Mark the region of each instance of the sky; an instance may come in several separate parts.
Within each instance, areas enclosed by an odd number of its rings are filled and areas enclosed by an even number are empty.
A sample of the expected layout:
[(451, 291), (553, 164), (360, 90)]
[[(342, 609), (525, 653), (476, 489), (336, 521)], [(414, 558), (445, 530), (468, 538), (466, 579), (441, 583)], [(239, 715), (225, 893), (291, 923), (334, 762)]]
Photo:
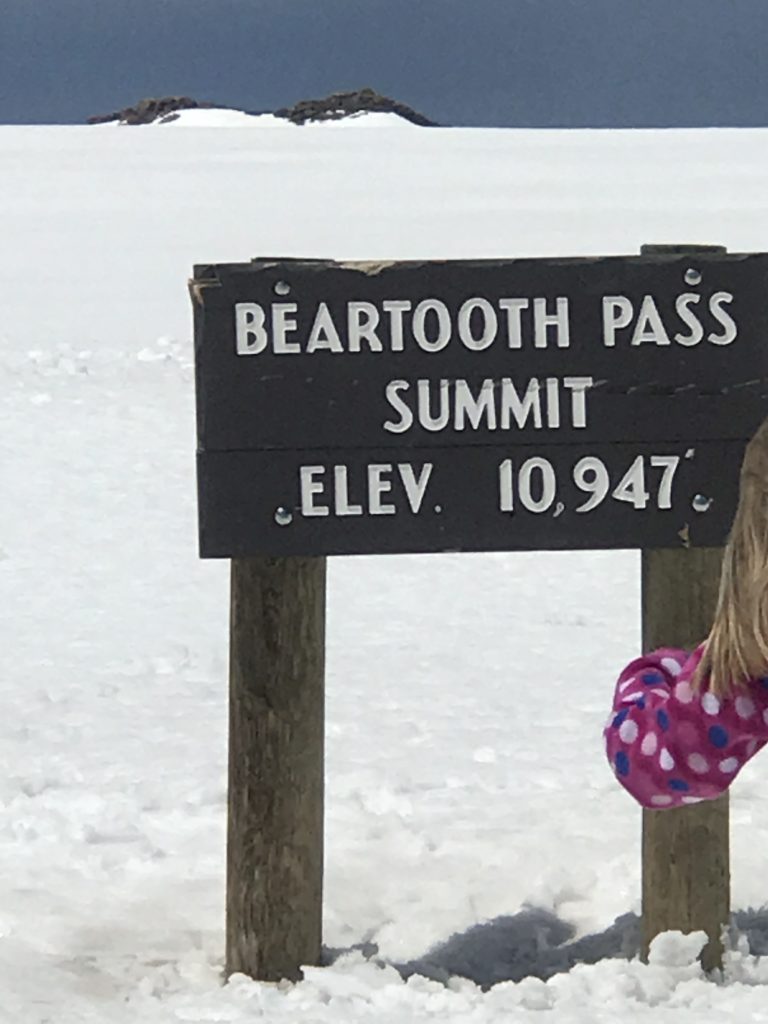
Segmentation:
[(251, 110), (269, 110), (337, 90), (369, 86), (405, 102), (445, 125), (571, 127), (739, 126), (768, 124), (767, 3), (763, 0), (2, 0), (0, 47), (0, 123), (81, 123), (92, 115), (120, 109), (145, 96), (177, 94)]

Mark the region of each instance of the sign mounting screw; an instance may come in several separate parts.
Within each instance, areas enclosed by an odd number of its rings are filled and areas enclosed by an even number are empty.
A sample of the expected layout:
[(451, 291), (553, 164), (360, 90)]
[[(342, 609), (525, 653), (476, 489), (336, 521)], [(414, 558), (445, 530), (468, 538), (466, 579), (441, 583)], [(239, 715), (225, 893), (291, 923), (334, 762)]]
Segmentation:
[(293, 521), (293, 513), (288, 509), (282, 506), (280, 506), (275, 510), (274, 517), (275, 522), (280, 526), (289, 526)]
[(274, 292), (279, 296), (286, 296), (290, 294), (291, 288), (287, 281), (280, 280), (274, 284)]
[(685, 271), (684, 277), (685, 283), (691, 286), (696, 286), (700, 284), (702, 280), (702, 275), (697, 269), (690, 268)]
[(695, 511), (700, 513), (707, 512), (710, 508), (714, 500), (701, 494), (696, 494), (692, 501), (692, 507)]

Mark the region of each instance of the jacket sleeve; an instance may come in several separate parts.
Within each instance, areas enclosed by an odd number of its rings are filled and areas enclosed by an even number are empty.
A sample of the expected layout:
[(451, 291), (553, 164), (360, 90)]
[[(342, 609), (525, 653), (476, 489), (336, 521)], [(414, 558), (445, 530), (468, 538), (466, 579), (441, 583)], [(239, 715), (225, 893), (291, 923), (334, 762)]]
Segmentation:
[(664, 649), (631, 662), (620, 675), (615, 690), (612, 712), (604, 732), (608, 760), (619, 782), (642, 806), (660, 810), (717, 798), (726, 790), (746, 762), (768, 741), (768, 679), (756, 680), (727, 698), (717, 698), (705, 685), (696, 690), (691, 681), (704, 649), (700, 646), (691, 656), (680, 650)]

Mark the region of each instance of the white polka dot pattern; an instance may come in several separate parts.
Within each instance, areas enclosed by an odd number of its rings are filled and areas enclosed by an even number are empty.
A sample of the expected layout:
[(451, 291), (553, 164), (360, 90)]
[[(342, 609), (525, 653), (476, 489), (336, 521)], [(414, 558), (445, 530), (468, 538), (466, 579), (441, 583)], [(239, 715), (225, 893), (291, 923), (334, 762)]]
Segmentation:
[(674, 691), (675, 698), (681, 703), (688, 704), (692, 702), (694, 697), (693, 690), (689, 682), (684, 681), (676, 684)]
[(655, 733), (648, 732), (642, 740), (641, 749), (642, 753), (647, 756), (652, 756), (656, 751), (658, 747), (658, 739)]
[(756, 709), (754, 702), (749, 697), (740, 696), (735, 699), (735, 709), (738, 716), (743, 719), (748, 719), (755, 713)]
[(619, 731), (619, 737), (624, 743), (631, 744), (637, 739), (639, 731), (637, 724), (633, 721), (628, 719), (621, 724)]
[(716, 696), (709, 692), (705, 692), (702, 696), (701, 703), (704, 710), (707, 714), (713, 716), (718, 714), (721, 706), (720, 702)]
[(768, 676), (752, 680), (731, 694), (720, 694), (696, 683), (695, 672), (703, 651), (703, 644), (692, 653), (668, 647), (633, 660), (620, 676), (614, 693), (612, 717), (604, 731), (607, 758), (620, 784), (643, 806), (655, 808), (676, 807), (713, 799), (727, 790), (740, 771), (764, 746), (768, 750)]
[(663, 747), (660, 753), (659, 762), (662, 769), (666, 771), (671, 771), (675, 766), (675, 762), (669, 751)]

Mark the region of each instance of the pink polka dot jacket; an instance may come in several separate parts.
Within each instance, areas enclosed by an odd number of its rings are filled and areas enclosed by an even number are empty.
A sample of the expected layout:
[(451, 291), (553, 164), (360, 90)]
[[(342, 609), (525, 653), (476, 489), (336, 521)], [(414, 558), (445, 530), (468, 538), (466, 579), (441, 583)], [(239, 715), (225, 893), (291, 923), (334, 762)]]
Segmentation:
[(704, 649), (700, 647), (693, 654), (665, 648), (631, 662), (620, 675), (616, 686), (612, 713), (604, 732), (607, 756), (619, 782), (642, 806), (656, 809), (673, 808), (721, 796), (747, 761), (768, 742), (768, 678), (756, 680), (726, 698), (719, 699), (704, 687), (697, 690), (690, 684)]

